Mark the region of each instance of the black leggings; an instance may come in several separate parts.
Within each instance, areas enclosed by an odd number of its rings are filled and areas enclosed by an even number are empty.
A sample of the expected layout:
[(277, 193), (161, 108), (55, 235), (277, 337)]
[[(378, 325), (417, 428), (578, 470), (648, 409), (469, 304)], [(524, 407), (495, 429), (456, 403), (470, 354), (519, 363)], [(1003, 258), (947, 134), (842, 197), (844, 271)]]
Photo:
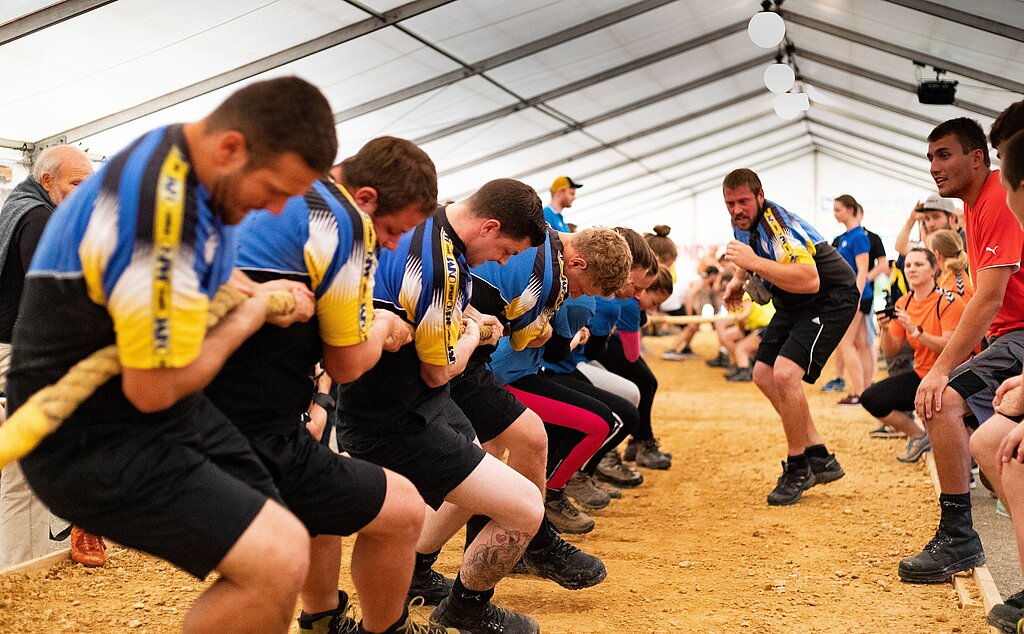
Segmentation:
[(618, 446), (626, 437), (635, 432), (639, 422), (639, 414), (637, 409), (625, 398), (594, 386), (581, 371), (575, 370), (569, 374), (548, 374), (551, 380), (591, 397), (607, 405), (611, 410), (615, 420), (611, 432), (599, 448), (580, 470), (589, 475), (594, 475), (598, 464), (607, 452)]
[(639, 418), (639, 423), (632, 435), (635, 440), (647, 440), (653, 438), (653, 433), (651, 419), (651, 412), (654, 399), (658, 386), (657, 379), (641, 356), (634, 363), (626, 359), (620, 339), (616, 336), (611, 336), (608, 341), (607, 352), (597, 360), (608, 370), (634, 383), (639, 389), (641, 398), (638, 406)]
[(911, 411), (915, 409), (915, 396), (922, 379), (914, 372), (908, 372), (894, 376), (891, 376), (870, 386), (861, 394), (860, 403), (871, 415), (877, 418), (882, 418), (895, 411)]

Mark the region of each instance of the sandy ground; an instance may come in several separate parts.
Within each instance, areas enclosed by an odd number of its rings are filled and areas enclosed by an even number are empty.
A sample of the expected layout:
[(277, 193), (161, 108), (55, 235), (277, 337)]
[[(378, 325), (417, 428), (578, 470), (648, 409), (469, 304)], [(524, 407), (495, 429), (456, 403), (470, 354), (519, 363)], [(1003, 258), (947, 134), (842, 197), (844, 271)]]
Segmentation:
[[(785, 449), (778, 417), (752, 384), (728, 384), (701, 361), (663, 362), (658, 359), (668, 339), (648, 339), (649, 357), (661, 384), (655, 408), (655, 430), (665, 449), (674, 452), (675, 464), (668, 472), (644, 471), (648, 482), (597, 514), (597, 528), (589, 535), (574, 539), (576, 545), (605, 559), (609, 579), (596, 588), (573, 593), (541, 580), (517, 576), (499, 584), (497, 602), (532, 614), (550, 634), (689, 632), (985, 632), (982, 609), (959, 609), (951, 585), (903, 585), (895, 575), (898, 558), (915, 553), (930, 538), (938, 517), (935, 496), (924, 463), (903, 466), (894, 459), (899, 442), (869, 440), (870, 421), (861, 410), (833, 407), (837, 397), (806, 388), (818, 426), (849, 475), (836, 483), (812, 488), (796, 507), (770, 508), (764, 502), (779, 473)], [(66, 561), (43, 574), (0, 579), (0, 632), (165, 632), (178, 630), (185, 611), (205, 585), (169, 565), (132, 551), (116, 550), (106, 568), (92, 571)], [(438, 569), (453, 575), (462, 538), (458, 535), (444, 552)], [(702, 333), (696, 347), (710, 356), (710, 333)], [(341, 587), (351, 587), (344, 572)]]

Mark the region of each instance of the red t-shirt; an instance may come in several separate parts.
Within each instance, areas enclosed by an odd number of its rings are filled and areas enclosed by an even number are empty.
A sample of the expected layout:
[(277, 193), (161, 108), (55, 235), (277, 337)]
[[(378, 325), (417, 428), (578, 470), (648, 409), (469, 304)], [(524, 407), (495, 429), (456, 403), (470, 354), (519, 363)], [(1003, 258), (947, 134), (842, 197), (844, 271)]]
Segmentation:
[(1006, 193), (999, 181), (999, 170), (993, 170), (988, 177), (974, 206), (964, 204), (967, 236), (967, 248), (971, 271), (975, 278), (982, 269), (1012, 265), (1014, 272), (1009, 280), (1002, 304), (988, 331), (988, 337), (997, 337), (1008, 332), (1024, 329), (1024, 271), (1020, 267), (1024, 245), (1024, 233), (1016, 219), (1006, 204)]

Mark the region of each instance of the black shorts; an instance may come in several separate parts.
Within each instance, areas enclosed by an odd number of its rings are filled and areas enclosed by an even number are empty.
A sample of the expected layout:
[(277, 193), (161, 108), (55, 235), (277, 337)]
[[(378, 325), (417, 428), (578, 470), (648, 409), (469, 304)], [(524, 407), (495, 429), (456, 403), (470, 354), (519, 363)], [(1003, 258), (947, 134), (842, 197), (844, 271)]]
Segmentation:
[(860, 403), (872, 416), (880, 419), (889, 415), (894, 411), (908, 412), (914, 410), (916, 393), (922, 379), (912, 371), (906, 373), (891, 375), (881, 381), (872, 384), (861, 394)]
[(955, 390), (967, 403), (972, 415), (965, 417), (965, 423), (968, 427), (976, 428), (994, 414), (992, 403), (996, 390), (1005, 380), (1021, 374), (1024, 357), (1024, 330), (1010, 332), (988, 342), (988, 346), (984, 350), (956, 368), (951, 374), (948, 386)]
[(480, 442), (485, 443), (495, 438), (511, 426), (527, 409), (512, 393), (498, 384), (493, 374), (481, 363), (471, 363), (465, 372), (450, 382), (450, 396), (463, 412), (472, 425)]
[(397, 422), (361, 421), (351, 420), (342, 411), (338, 434), (338, 445), (352, 456), (384, 467), (407, 477), (416, 487), (426, 503), (436, 510), (440, 507), (445, 497), (471, 474), (485, 457), (484, 451), (473, 442), (475, 435), (472, 425), (447, 392), (442, 392), (416, 405)]
[(797, 307), (788, 307), (781, 303), (776, 305), (776, 313), (762, 334), (756, 360), (773, 366), (779, 355), (789, 359), (804, 369), (803, 381), (813, 384), (819, 376), (824, 366), (847, 330), (859, 305), (857, 295), (846, 286), (820, 295)]
[(323, 534), (347, 536), (359, 531), (376, 517), (383, 505), (387, 488), (384, 470), (379, 466), (360, 460), (339, 455), (320, 443), (296, 422), (294, 433), (289, 435), (262, 435), (249, 438), (254, 451), (271, 474), (287, 507), (302, 521), (312, 536)]
[(200, 579), (205, 578), (222, 560), (270, 498), (282, 502), (270, 475), (236, 427), (203, 396), (193, 395), (180, 414), (159, 422), (130, 420), (104, 425), (76, 425), (71, 420), (20, 463), (34, 492), (57, 515), (87, 531), (168, 561)]
[(873, 305), (873, 298), (864, 298), (860, 300), (859, 307), (859, 312), (867, 315), (871, 314)]

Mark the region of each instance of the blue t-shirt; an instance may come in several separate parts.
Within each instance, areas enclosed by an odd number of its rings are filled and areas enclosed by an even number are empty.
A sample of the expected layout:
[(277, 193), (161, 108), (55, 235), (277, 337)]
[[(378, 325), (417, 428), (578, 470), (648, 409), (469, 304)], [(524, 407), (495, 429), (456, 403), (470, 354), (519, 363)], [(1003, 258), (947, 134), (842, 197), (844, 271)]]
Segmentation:
[[(870, 253), (870, 240), (865, 230), (861, 226), (857, 226), (838, 236), (833, 243), (844, 260), (849, 264), (855, 275), (857, 271), (856, 256)], [(873, 297), (873, 287), (867, 282), (860, 298), (865, 299)]]
[(623, 332), (639, 332), (642, 324), (642, 319), (639, 301), (635, 298), (630, 299), (615, 300), (620, 306), (617, 330)]
[[(552, 322), (554, 334), (566, 339), (572, 339), (581, 328), (585, 327), (592, 328), (599, 319), (603, 324), (607, 325), (606, 332), (599, 334), (607, 334), (607, 330), (614, 324), (616, 318), (610, 315), (611, 308), (606, 304), (600, 304), (602, 298), (587, 296), (582, 296), (578, 298), (569, 298), (555, 315)], [(554, 363), (543, 361), (544, 369), (557, 374), (567, 374), (573, 372), (580, 363), (584, 363), (588, 360), (584, 353), (584, 344), (570, 351), (568, 357)], [(614, 313), (617, 317), (617, 306)]]
[(560, 232), (569, 233), (570, 230), (562, 214), (556, 212), (549, 206), (545, 206), (543, 210), (546, 222), (550, 225), (550, 227)]

